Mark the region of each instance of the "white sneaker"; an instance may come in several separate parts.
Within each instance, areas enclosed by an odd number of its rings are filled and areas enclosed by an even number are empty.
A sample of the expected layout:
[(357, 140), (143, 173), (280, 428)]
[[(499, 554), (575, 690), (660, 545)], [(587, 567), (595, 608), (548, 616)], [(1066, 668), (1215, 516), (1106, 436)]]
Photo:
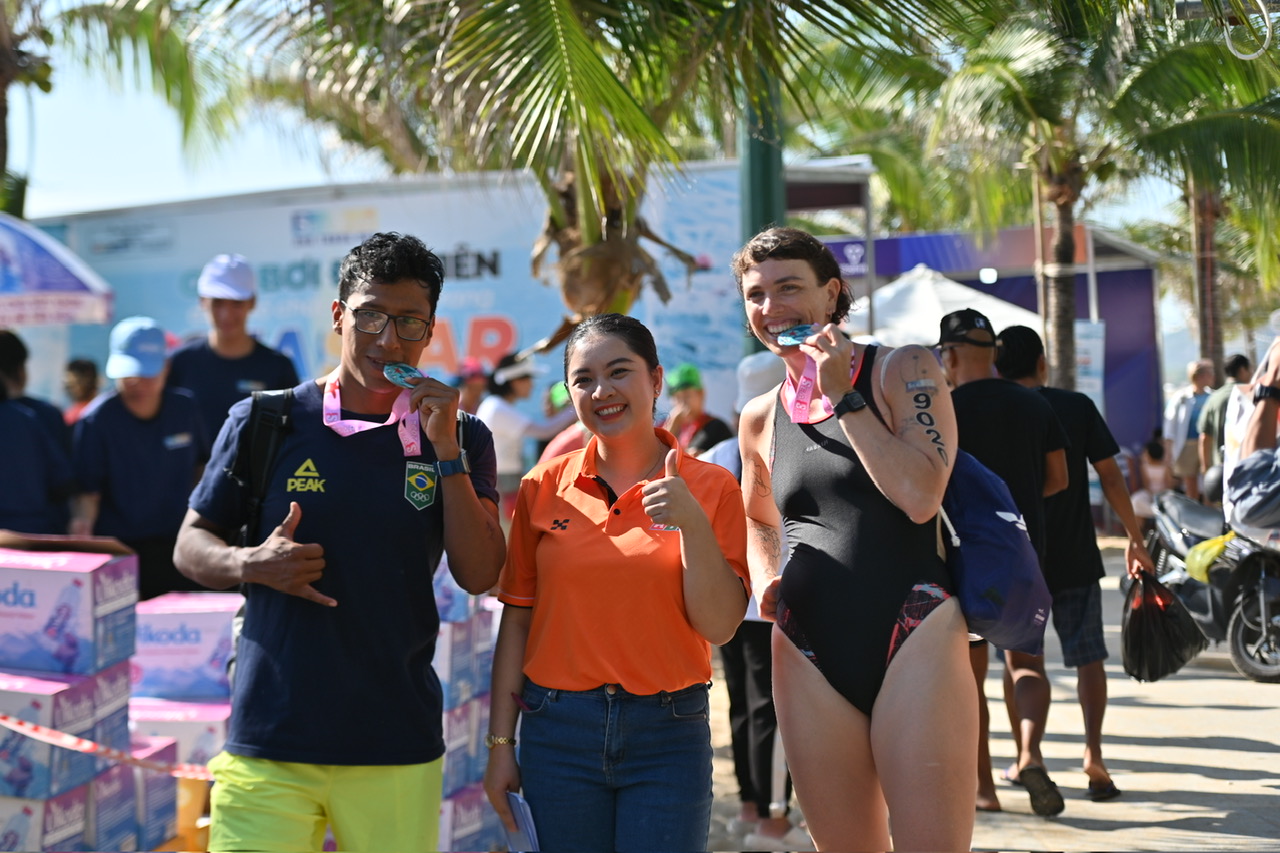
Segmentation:
[(750, 833), (743, 839), (743, 851), (803, 851), (815, 851), (816, 847), (807, 832), (798, 827), (793, 827), (781, 837), (767, 835), (756, 831)]
[(733, 836), (741, 836), (755, 832), (758, 826), (758, 820), (747, 820), (739, 816), (735, 816), (728, 821), (727, 826), (727, 833)]

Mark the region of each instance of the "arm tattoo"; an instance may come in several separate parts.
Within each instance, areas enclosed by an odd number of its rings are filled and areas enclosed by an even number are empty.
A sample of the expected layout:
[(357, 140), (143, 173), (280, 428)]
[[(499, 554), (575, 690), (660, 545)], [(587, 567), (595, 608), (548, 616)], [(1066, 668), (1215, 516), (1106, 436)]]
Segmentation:
[(936, 427), (936, 421), (930, 410), (932, 408), (933, 394), (928, 391), (920, 390), (912, 395), (912, 403), (915, 409), (914, 415), (905, 421), (907, 426), (914, 424), (924, 428), (924, 432), (929, 438), (945, 465), (949, 459), (941, 433)]
[(769, 497), (771, 494), (771, 486), (768, 480), (764, 475), (762, 461), (758, 458), (751, 461), (751, 470), (749, 487), (758, 497)]

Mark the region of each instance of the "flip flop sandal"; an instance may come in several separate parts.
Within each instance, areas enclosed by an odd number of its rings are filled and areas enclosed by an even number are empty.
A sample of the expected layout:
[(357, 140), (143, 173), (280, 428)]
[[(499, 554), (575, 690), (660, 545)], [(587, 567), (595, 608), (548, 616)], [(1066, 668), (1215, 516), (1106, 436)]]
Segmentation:
[(1017, 775), (1010, 775), (1010, 769), (1007, 768), (1001, 772), (1001, 779), (1010, 784), (1017, 786), (1023, 786), (1023, 783)]
[(1037, 815), (1047, 817), (1059, 814), (1065, 809), (1065, 803), (1055, 783), (1050, 780), (1047, 773), (1042, 767), (1034, 766), (1029, 766), (1020, 771), (1019, 777), (1029, 794), (1033, 812)]
[(1086, 797), (1093, 801), (1098, 802), (1110, 800), (1120, 796), (1121, 792), (1115, 785), (1114, 782), (1109, 782), (1102, 786), (1095, 786), (1091, 783), (1085, 793)]

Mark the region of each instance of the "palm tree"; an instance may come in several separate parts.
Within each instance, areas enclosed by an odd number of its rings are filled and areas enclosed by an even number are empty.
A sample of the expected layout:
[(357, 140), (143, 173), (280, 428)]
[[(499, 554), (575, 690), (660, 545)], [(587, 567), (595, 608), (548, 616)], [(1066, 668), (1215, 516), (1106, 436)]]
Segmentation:
[(50, 53), (55, 45), (63, 47), (63, 53), (109, 73), (120, 75), (131, 65), (139, 79), (148, 74), (153, 88), (178, 112), (185, 138), (195, 139), (206, 133), (218, 136), (232, 116), (229, 112), (205, 107), (209, 101), (205, 86), (218, 78), (219, 62), (211, 55), (204, 55), (205, 40), (198, 34), (191, 8), (174, 0), (108, 0), (104, 2), (54, 2), (43, 0), (6, 0), (0, 4), (0, 176), (4, 176), (4, 198), (20, 216), (25, 179), (8, 171), (8, 98), (13, 85), (33, 86), (46, 93), (53, 89), (54, 71)]
[(994, 141), (1021, 139), (1023, 160), (1036, 171), (1043, 199), (1053, 210), (1054, 236), (1046, 269), (1046, 326), (1054, 386), (1074, 387), (1074, 227), (1078, 205), (1087, 187), (1120, 173), (1152, 168), (1196, 178), (1197, 186), (1247, 186), (1249, 182), (1280, 183), (1280, 126), (1273, 121), (1273, 101), (1250, 99), (1276, 81), (1272, 63), (1245, 63), (1228, 55), (1218, 31), (1199, 25), (1153, 19), (1124, 11), (1053, 5), (1049, 14), (1028, 11), (1008, 17), (961, 48), (959, 65), (941, 87), (934, 139), (950, 134), (968, 140), (973, 151), (1002, 150)]
[(671, 171), (683, 151), (713, 149), (747, 104), (769, 116), (769, 83), (776, 80), (791, 103), (812, 105), (815, 94), (796, 85), (800, 69), (824, 59), (816, 43), (826, 37), (861, 46), (903, 28), (936, 33), (985, 19), (984, 0), (920, 0), (891, 4), (867, 0), (637, 0), (603, 3), (596, 0), (433, 0), (385, 5), (364, 0), (329, 0), (292, 9), (287, 2), (226, 2), (225, 10), (265, 60), (253, 68), (255, 90), (262, 99), (299, 105), (308, 117), (336, 128), (347, 138), (378, 149), (396, 172), (503, 167), (528, 169), (540, 183), (549, 209), (533, 258), (534, 274), (540, 273), (552, 246), (557, 250), (554, 270), (570, 315), (558, 334), (565, 334), (578, 317), (606, 310), (626, 310), (645, 284), (662, 296), (667, 286), (660, 266), (640, 241), (658, 242), (691, 269), (694, 259), (656, 239), (639, 213), (651, 176)]
[(1276, 183), (1280, 178), (1280, 72), (1273, 61), (1243, 62), (1230, 55), (1215, 24), (1155, 22), (1146, 57), (1119, 89), (1110, 112), (1122, 140), (1144, 154), (1153, 169), (1185, 187), (1190, 214), (1193, 266), (1199, 312), (1200, 355), (1213, 361), (1220, 381), (1222, 377), (1223, 323), (1218, 254), (1221, 222), (1231, 202), (1250, 212), (1254, 266), (1265, 273), (1264, 286), (1274, 285), (1280, 239), (1275, 234), (1280, 198)]

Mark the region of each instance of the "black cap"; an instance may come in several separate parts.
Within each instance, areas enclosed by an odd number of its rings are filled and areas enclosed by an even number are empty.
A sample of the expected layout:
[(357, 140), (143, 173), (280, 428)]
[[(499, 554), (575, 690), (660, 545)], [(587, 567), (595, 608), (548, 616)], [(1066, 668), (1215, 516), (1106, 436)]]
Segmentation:
[[(989, 319), (977, 310), (965, 308), (951, 313), (943, 317), (941, 323), (939, 345), (950, 343), (965, 343), (981, 347), (995, 347), (995, 332)], [(969, 338), (968, 333), (975, 330), (981, 330), (990, 334), (990, 340)]]

